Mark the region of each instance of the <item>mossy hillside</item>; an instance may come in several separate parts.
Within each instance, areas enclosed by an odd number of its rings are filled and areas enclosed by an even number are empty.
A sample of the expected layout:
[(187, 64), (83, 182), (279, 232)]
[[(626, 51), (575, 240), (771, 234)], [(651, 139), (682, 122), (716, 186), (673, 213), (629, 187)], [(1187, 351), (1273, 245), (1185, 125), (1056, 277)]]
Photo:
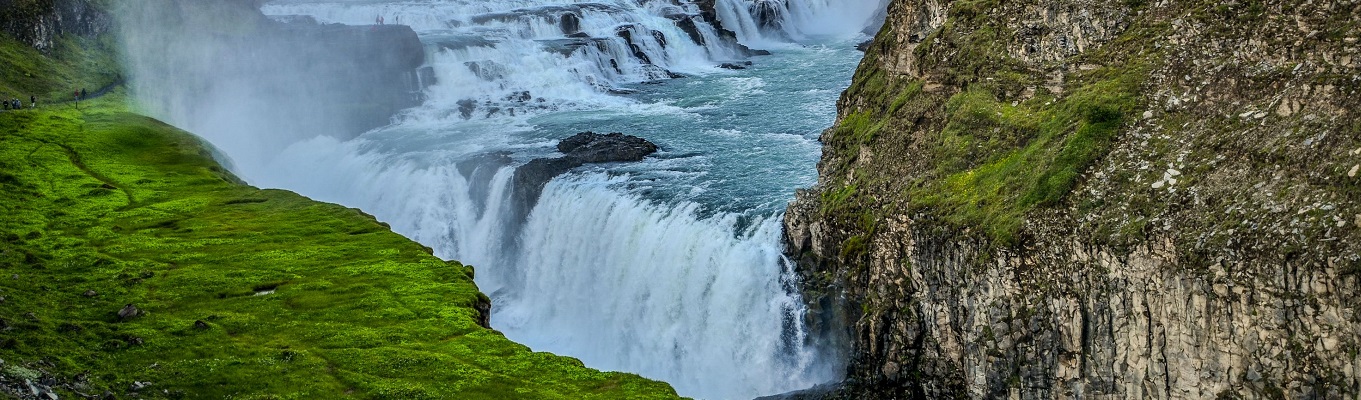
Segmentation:
[(73, 100), (73, 93), (83, 88), (91, 92), (120, 79), (120, 69), (114, 39), (107, 35), (91, 38), (67, 35), (57, 41), (57, 46), (50, 55), (46, 55), (6, 35), (0, 35), (0, 99), (19, 98), (28, 106), (30, 96), (37, 96), (40, 104), (46, 104)]
[[(477, 304), (486, 302), (471, 280), (472, 268), (431, 257), (427, 249), (396, 234), (358, 210), (316, 202), (286, 191), (256, 189), (239, 183), (212, 160), (199, 139), (154, 120), (125, 111), (121, 94), (84, 103), (78, 111), (71, 103), (0, 115), (0, 224), (0, 327), (1, 375), (48, 374), (64, 384), (57, 392), (67, 398), (80, 393), (127, 393), (135, 382), (151, 382), (138, 397), (237, 398), (674, 398), (668, 385), (629, 374), (593, 371), (572, 358), (533, 352), (478, 324)], [(144, 313), (126, 320), (116, 314), (131, 303)]]
[[(1215, 251), (1284, 248), (1284, 254), (1336, 254), (1356, 265), (1355, 251), (1336, 239), (1360, 224), (1351, 207), (1359, 180), (1347, 174), (1357, 165), (1355, 46), (1355, 7), (1342, 5), (1342, 12), (1317, 12), (1318, 5), (1195, 2), (1152, 5), (1142, 1), (1087, 4), (1109, 8), (1103, 20), (1112, 36), (1072, 53), (1030, 53), (1025, 43), (1045, 44), (1046, 29), (991, 16), (1025, 13), (1027, 5), (990, 1), (952, 2), (943, 22), (920, 32), (911, 19), (887, 25), (871, 46), (840, 104), (841, 118), (822, 138), (825, 148), (814, 210), (830, 225), (828, 243), (838, 243), (822, 256), (853, 266), (865, 260), (884, 220), (908, 216), (920, 228), (992, 242), (991, 251), (1018, 251), (1046, 230), (1080, 230), (1084, 239), (1125, 252), (1157, 235), (1177, 237), (1179, 243), (1194, 243), (1178, 251), (1187, 264), (1210, 263)], [(1291, 50), (1288, 62), (1230, 50), (1230, 44)], [(1294, 20), (1306, 20), (1316, 32), (1305, 39), (1293, 38)], [(1288, 242), (1272, 246), (1256, 244), (1258, 240)], [(1326, 244), (1330, 250), (1300, 250)], [(1270, 237), (1244, 232), (1276, 232)]]

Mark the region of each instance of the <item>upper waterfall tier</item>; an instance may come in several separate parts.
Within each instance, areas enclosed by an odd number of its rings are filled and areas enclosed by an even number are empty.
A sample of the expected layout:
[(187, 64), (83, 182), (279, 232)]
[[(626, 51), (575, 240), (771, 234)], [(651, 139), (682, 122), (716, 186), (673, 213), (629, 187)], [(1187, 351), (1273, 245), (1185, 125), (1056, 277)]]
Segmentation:
[(807, 0), (712, 0), (682, 1), (668, 0), (573, 2), (530, 0), (498, 2), (471, 1), (338, 3), (334, 1), (286, 0), (268, 4), (262, 9), (277, 20), (360, 25), (381, 23), (408, 25), (420, 33), (429, 48), (436, 87), (429, 91), (431, 111), (451, 119), (489, 118), (577, 107), (592, 108), (615, 102), (610, 95), (630, 92), (624, 85), (712, 72), (719, 65), (767, 53), (762, 50), (816, 37), (860, 35), (865, 28), (876, 26), (884, 0)]

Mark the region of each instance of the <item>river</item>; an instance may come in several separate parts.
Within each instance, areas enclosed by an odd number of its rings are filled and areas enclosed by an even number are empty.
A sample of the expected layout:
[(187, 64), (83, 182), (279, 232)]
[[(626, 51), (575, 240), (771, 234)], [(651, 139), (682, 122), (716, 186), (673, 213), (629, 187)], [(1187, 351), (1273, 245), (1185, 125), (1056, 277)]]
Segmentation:
[[(253, 185), (289, 189), (319, 200), (361, 208), (444, 257), (477, 266), (479, 287), (493, 298), (492, 326), (531, 348), (579, 358), (589, 367), (630, 372), (671, 383), (682, 395), (713, 399), (746, 398), (801, 389), (840, 378), (844, 365), (837, 346), (807, 335), (797, 285), (782, 252), (780, 215), (796, 189), (815, 184), (820, 133), (834, 122), (836, 101), (862, 56), (854, 48), (885, 4), (880, 0), (718, 0), (717, 17), (744, 45), (772, 53), (748, 57), (740, 48), (724, 43), (718, 28), (703, 23), (688, 32), (676, 20), (701, 11), (695, 4), (661, 0), (548, 1), (414, 0), (399, 1), (279, 0), (264, 3), (263, 12), (280, 19), (308, 16), (320, 23), (373, 24), (378, 19), (412, 26), (425, 44), (436, 84), (425, 89), (423, 104), (398, 114), (391, 125), (345, 140), (327, 136), (299, 139), (262, 157), (228, 145), (220, 146), (237, 161), (233, 169)], [(553, 156), (556, 141), (582, 131), (621, 132), (654, 141), (662, 151), (642, 162), (585, 166), (550, 181), (525, 218), (518, 217), (511, 205), (514, 169), (531, 159)], [(719, 68), (726, 62), (746, 69)]]

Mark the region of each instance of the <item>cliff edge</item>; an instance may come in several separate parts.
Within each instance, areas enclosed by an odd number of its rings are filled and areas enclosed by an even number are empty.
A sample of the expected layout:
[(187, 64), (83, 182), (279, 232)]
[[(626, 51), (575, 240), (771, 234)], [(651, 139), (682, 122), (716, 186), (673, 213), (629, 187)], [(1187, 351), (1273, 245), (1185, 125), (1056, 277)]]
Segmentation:
[(847, 338), (852, 354), (848, 380), (826, 398), (1349, 398), (1361, 394), (1361, 176), (1361, 92), (1361, 4), (1354, 2), (1073, 0), (981, 1), (896, 0), (840, 105), (838, 124), (824, 133), (819, 184), (792, 203), (785, 218), (790, 253), (798, 260), (817, 328)]
[[(53, 37), (50, 52), (32, 40), (0, 33), (0, 96), (21, 98), (25, 110), (0, 109), (0, 398), (43, 399), (72, 398), (364, 398), (553, 399), (678, 398), (670, 386), (632, 374), (596, 371), (571, 358), (533, 351), (488, 327), (491, 302), (473, 283), (474, 268), (434, 257), (430, 249), (399, 235), (360, 210), (314, 201), (284, 190), (263, 190), (246, 185), (213, 160), (214, 149), (196, 136), (129, 110), (129, 91), (112, 84), (107, 95), (71, 102), (71, 88), (95, 89), (117, 81), (122, 72), (113, 39), (97, 32), (84, 37), (74, 32)], [(409, 28), (368, 29), (310, 25), (296, 28), (290, 41), (316, 34), (338, 42), (353, 39), (365, 58), (355, 64), (400, 67), (418, 65), (420, 46)], [(48, 23), (50, 14), (31, 13), (22, 21), (0, 21), (28, 33)], [(63, 1), (18, 1), (19, 6), (67, 7)], [(200, 2), (238, 11), (237, 4)], [(347, 44), (327, 41), (321, 49), (338, 48)], [(29, 95), (39, 96), (38, 108), (30, 108)]]

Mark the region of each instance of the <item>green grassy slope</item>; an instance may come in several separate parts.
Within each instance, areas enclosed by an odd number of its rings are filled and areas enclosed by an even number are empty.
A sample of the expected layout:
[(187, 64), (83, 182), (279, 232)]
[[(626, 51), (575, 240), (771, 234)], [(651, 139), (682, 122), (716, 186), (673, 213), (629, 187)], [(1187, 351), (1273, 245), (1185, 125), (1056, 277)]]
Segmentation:
[[(0, 381), (56, 377), (61, 395), (129, 392), (136, 382), (150, 382), (138, 395), (153, 398), (563, 398), (674, 398), (670, 386), (629, 374), (592, 371), (574, 359), (535, 352), (477, 324), (475, 304), (487, 301), (472, 282), (472, 268), (442, 260), (360, 211), (313, 201), (287, 191), (262, 190), (241, 184), (216, 164), (198, 138), (167, 125), (126, 111), (124, 94), (116, 94), (80, 105), (61, 104), (0, 115), (0, 304)], [(142, 311), (140, 316), (122, 319), (117, 313), (130, 303)], [(17, 51), (6, 41), (4, 53)]]
[(72, 100), (74, 91), (84, 88), (91, 92), (118, 79), (120, 72), (114, 50), (116, 45), (111, 37), (85, 38), (70, 36), (61, 38), (49, 57), (4, 34), (0, 34), (0, 99), (20, 98), (28, 107), (30, 96), (38, 97), (40, 105)]

